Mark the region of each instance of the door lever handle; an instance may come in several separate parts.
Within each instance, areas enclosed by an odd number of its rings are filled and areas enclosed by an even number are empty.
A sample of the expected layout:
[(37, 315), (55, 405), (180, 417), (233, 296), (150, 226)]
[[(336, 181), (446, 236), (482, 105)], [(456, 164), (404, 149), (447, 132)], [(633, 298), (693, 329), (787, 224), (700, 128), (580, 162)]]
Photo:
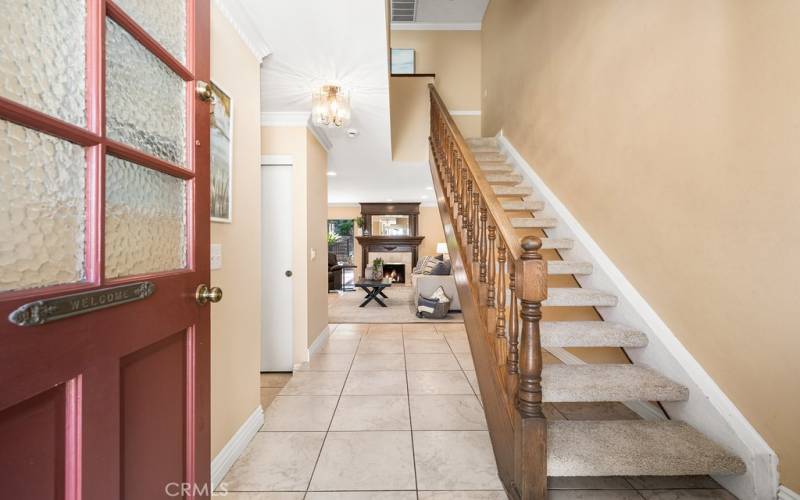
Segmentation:
[(213, 303), (217, 303), (222, 299), (223, 295), (222, 290), (218, 287), (209, 287), (204, 284), (202, 284), (197, 287), (195, 295), (196, 301), (199, 305), (203, 305), (209, 302)]

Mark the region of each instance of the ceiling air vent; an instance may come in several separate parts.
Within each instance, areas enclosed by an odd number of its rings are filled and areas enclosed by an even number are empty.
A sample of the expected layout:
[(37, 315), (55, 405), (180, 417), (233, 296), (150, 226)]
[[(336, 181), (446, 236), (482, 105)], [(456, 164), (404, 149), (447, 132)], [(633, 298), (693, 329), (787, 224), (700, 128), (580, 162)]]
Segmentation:
[(414, 22), (416, 19), (416, 8), (417, 0), (392, 0), (391, 7), (392, 5), (392, 22)]

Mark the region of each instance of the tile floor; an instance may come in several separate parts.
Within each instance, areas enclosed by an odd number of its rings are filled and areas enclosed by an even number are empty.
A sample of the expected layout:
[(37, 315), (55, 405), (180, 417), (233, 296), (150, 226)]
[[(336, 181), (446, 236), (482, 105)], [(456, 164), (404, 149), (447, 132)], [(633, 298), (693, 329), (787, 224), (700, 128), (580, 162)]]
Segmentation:
[[(264, 426), (223, 480), (230, 500), (415, 500), (493, 500), (506, 498), (497, 475), (468, 344), (463, 324), (331, 324), (331, 338), (306, 366), (292, 374), (262, 374), (261, 400), (266, 413)], [(693, 499), (726, 500), (735, 499), (709, 477), (637, 478), (612, 477), (608, 478), (550, 478), (551, 500), (608, 499), (689, 500)], [(560, 404), (546, 408), (550, 419), (639, 418), (621, 404)]]

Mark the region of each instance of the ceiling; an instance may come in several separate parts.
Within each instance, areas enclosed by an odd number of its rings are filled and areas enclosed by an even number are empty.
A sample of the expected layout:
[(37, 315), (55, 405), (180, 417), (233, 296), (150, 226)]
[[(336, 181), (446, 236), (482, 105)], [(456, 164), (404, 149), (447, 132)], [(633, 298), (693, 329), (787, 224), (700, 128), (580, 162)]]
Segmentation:
[(393, 15), (392, 22), (406, 22), (411, 21), (419, 23), (477, 23), (481, 22), (489, 0), (392, 0)]
[(323, 129), (330, 142), (329, 169), (337, 175), (329, 178), (329, 203), (350, 204), (365, 201), (418, 201), (433, 205), (430, 174), (427, 163), (403, 164), (391, 161), (391, 137), (389, 107), (389, 85), (387, 15), (385, 2), (373, 0), (349, 0), (346, 10), (341, 3), (328, 0), (305, 0), (301, 2), (265, 2), (261, 0), (239, 0), (242, 10), (247, 13), (253, 26), (269, 46), (271, 53), (262, 62), (261, 99), (262, 117), (280, 124), (282, 115), (300, 125), (310, 110), (312, 90), (324, 84), (332, 83), (341, 85), (351, 93), (352, 120), (348, 127), (358, 129), (359, 136), (350, 140), (342, 129)]

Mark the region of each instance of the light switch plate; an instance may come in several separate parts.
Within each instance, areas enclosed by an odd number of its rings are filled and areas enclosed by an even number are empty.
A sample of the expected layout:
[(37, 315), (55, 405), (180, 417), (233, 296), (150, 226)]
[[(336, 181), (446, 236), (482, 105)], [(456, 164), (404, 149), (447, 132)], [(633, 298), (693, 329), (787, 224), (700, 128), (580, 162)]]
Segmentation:
[(210, 249), (210, 266), (211, 270), (218, 270), (222, 268), (222, 244), (211, 244)]
[(310, 260), (313, 261), (315, 260), (316, 256), (316, 250), (313, 248), (311, 248), (310, 251)]

